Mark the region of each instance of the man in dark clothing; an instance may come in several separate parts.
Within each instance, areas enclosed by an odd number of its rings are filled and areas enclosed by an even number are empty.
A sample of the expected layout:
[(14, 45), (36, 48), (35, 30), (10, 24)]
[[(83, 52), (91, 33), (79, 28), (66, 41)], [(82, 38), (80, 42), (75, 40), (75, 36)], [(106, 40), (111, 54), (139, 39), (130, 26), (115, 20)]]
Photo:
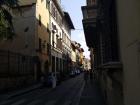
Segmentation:
[(89, 74), (88, 71), (84, 71), (84, 79), (87, 84)]
[(93, 72), (91, 68), (90, 70), (90, 80), (92, 83), (93, 79)]

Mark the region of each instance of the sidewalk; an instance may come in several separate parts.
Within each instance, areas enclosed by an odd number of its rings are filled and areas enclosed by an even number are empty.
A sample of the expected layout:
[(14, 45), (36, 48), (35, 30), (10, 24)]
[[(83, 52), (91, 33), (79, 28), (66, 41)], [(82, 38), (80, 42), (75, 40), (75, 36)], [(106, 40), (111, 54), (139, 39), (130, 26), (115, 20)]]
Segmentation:
[[(31, 92), (36, 89), (43, 88), (42, 85), (41, 81), (40, 83), (37, 83), (35, 84), (21, 89), (12, 91), (5, 93), (0, 93), (0, 101), (7, 99), (9, 99), (13, 97), (19, 96), (23, 94), (25, 94), (29, 92)], [(47, 87), (44, 88), (48, 88), (48, 92), (51, 92), (49, 91), (53, 90), (53, 88)], [(64, 81), (70, 78), (65, 78), (67, 79), (63, 80)]]
[(94, 81), (90, 82), (92, 81), (88, 81), (87, 84), (86, 82), (82, 93), (81, 96), (80, 100), (79, 105), (105, 105), (105, 103), (102, 96), (99, 88), (96, 82)]
[(12, 98), (13, 97), (18, 96), (22, 94), (24, 94), (28, 92), (32, 91), (41, 87), (43, 85), (40, 83), (33, 85), (32, 86), (21, 89), (9, 92), (4, 94), (0, 94), (0, 101), (6, 99)]

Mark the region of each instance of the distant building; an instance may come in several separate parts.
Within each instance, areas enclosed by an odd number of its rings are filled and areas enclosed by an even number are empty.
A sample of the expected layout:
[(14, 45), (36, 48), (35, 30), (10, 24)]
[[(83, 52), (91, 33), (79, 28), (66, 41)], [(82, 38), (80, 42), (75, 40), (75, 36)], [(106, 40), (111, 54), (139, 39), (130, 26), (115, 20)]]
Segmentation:
[(80, 55), (80, 61), (79, 59), (80, 63), (82, 69), (83, 68), (84, 56), (83, 52), (84, 54), (84, 49), (82, 48), (79, 49)]
[(89, 59), (85, 58), (84, 59), (83, 63), (84, 67), (84, 70), (89, 71), (91, 68), (91, 63)]
[(71, 45), (72, 49), (71, 57), (72, 61), (72, 68), (74, 69), (78, 68), (76, 69), (83, 68), (83, 64), (84, 60), (83, 62), (84, 57), (83, 53), (84, 51), (83, 47), (82, 49), (80, 43), (75, 42), (77, 41), (72, 41)]
[(74, 42), (71, 42), (71, 49), (72, 47), (71, 55), (72, 65), (72, 69), (76, 67), (76, 47)]

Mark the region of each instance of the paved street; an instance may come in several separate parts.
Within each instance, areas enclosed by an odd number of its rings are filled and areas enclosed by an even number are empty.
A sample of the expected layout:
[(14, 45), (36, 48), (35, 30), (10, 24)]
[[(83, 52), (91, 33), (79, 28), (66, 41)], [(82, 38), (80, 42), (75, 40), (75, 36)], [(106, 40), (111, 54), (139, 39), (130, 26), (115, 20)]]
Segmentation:
[(83, 79), (83, 74), (80, 75), (74, 78), (72, 78), (63, 82), (58, 86), (54, 89), (44, 88), (40, 88), (24, 94), (17, 96), (12, 97), (8, 99), (2, 100), (0, 103), (0, 105), (105, 105), (101, 96), (100, 91), (97, 86), (95, 82), (93, 80), (92, 84), (89, 80), (87, 84), (86, 85)]
[(100, 90), (96, 82), (94, 81), (88, 81), (88, 83), (84, 85), (84, 89), (83, 90), (80, 98), (79, 105), (105, 105), (105, 103)]
[[(43, 88), (37, 89), (33, 91), (19, 96), (13, 97), (9, 99), (3, 100), (1, 103), (0, 101), (0, 105), (69, 105), (73, 103), (71, 102), (75, 100), (74, 99), (78, 98), (78, 96), (82, 87), (83, 87), (83, 75), (81, 75), (66, 81), (62, 83), (54, 89)], [(75, 103), (76, 105), (76, 102)]]

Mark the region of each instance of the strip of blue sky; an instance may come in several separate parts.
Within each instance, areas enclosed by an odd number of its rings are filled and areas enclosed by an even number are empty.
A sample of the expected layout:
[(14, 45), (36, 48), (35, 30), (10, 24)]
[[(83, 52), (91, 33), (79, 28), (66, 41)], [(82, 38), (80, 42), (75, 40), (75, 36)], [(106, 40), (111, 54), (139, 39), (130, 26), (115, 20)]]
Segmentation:
[(72, 31), (72, 37), (71, 35), (72, 40), (74, 40), (80, 43), (84, 49), (85, 51), (84, 53), (87, 58), (89, 58), (89, 52), (87, 47), (86, 44), (83, 29), (82, 31), (83, 27), (82, 24), (82, 20), (83, 16), (82, 15), (81, 6), (87, 5), (86, 4), (86, 0), (61, 0), (62, 7), (65, 11), (69, 12), (69, 13), (74, 24), (74, 26), (76, 30)]

